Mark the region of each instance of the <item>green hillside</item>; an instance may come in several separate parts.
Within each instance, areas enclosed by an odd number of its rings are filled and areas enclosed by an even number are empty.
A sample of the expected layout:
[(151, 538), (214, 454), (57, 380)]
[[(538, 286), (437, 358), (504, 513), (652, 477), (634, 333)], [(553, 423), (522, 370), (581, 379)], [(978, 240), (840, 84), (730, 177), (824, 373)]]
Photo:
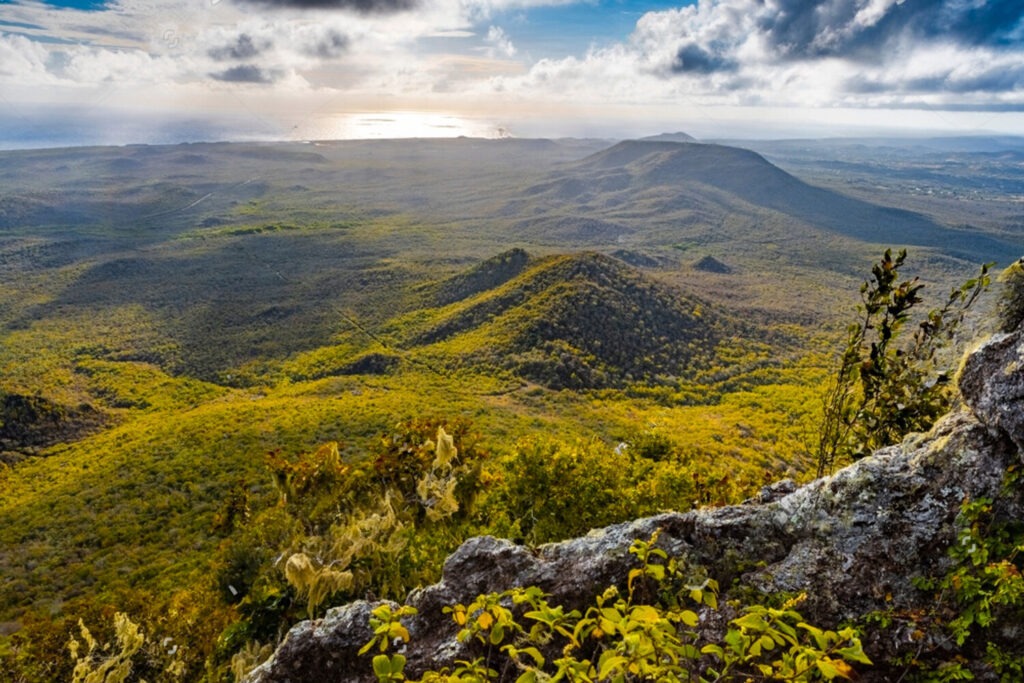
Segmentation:
[(706, 301), (660, 284), (620, 261), (604, 255), (592, 254), (543, 258), (516, 277), (492, 289), (436, 311), (420, 311), (413, 315), (417, 331), (408, 333), (409, 346), (438, 345), (444, 353), (484, 367), (503, 367), (522, 377), (553, 389), (590, 389), (635, 383), (664, 383), (698, 376), (715, 365), (717, 347), (735, 335), (745, 336), (740, 325), (716, 312)]
[[(437, 578), (443, 556), (471, 534), (494, 533), (531, 543), (553, 540), (642, 514), (740, 501), (781, 477), (808, 479), (819, 398), (865, 273), (887, 233), (833, 229), (845, 218), (918, 227), (927, 246), (914, 254), (935, 301), (946, 283), (969, 274), (994, 240), (1013, 243), (1013, 231), (980, 231), (976, 242), (945, 243), (958, 227), (812, 187), (752, 153), (717, 146), (656, 142), (458, 140), (415, 143), (221, 144), (30, 151), (0, 154), (0, 511), (0, 679), (36, 683), (71, 679), (66, 644), (80, 617), (109, 640), (112, 614), (127, 610), (147, 633), (145, 680), (229, 681), (232, 656), (274, 640), (311, 607), (285, 578), (282, 559), (298, 553), (351, 567), (352, 583), (333, 592), (320, 607), (369, 594), (394, 597)], [(435, 465), (439, 427), (448, 431), (465, 460)]]

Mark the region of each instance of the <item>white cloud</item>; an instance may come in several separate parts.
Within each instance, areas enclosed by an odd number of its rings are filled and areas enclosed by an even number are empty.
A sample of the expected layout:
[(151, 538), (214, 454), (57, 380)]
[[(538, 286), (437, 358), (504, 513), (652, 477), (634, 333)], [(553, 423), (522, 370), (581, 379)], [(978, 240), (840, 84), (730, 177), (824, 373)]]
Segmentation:
[(491, 25), (488, 30), (486, 41), (489, 45), (487, 52), (489, 57), (494, 58), (502, 57), (511, 58), (515, 56), (517, 52), (516, 48), (509, 37), (502, 28)]
[(219, 110), (264, 107), (269, 116), (286, 117), (291, 110), (320, 112), (343, 108), (407, 106), (500, 108), (519, 111), (566, 107), (597, 117), (615, 107), (692, 111), (712, 107), (789, 108), (880, 107), (1024, 108), (1024, 49), (1012, 37), (1024, 34), (1024, 21), (1000, 27), (983, 6), (974, 24), (959, 0), (937, 0), (948, 31), (939, 32), (937, 20), (898, 0), (701, 0), (695, 5), (644, 14), (627, 40), (591, 50), (583, 56), (529, 62), (503, 27), (492, 23), (491, 16), (517, 8), (567, 3), (571, 0), (421, 0), (412, 10), (388, 12), (330, 11), (280, 6), (270, 12), (239, 0), (116, 0), (101, 11), (62, 10), (36, 2), (5, 5), (5, 20), (31, 25), (0, 34), (0, 87), (38, 101), (148, 102), (154, 105)]
[(561, 101), (678, 103), (693, 106), (872, 107), (941, 106), (984, 109), (988, 104), (1024, 106), (1024, 48), (1005, 44), (1006, 31), (991, 20), (990, 26), (956, 23), (971, 17), (962, 4), (950, 0), (944, 4), (950, 23), (948, 32), (938, 34), (935, 21), (916, 10), (897, 16), (898, 0), (836, 0), (824, 4), (811, 0), (777, 0), (768, 4), (752, 0), (703, 0), (695, 6), (644, 14), (628, 42), (589, 52), (585, 57), (538, 61), (525, 75), (492, 79), (488, 86), (498, 93), (525, 92)]
[(47, 69), (46, 64), (49, 57), (49, 51), (41, 44), (23, 36), (4, 34), (0, 33), (0, 78), (24, 82), (34, 82), (38, 79), (44, 81), (48, 81), (52, 78)]

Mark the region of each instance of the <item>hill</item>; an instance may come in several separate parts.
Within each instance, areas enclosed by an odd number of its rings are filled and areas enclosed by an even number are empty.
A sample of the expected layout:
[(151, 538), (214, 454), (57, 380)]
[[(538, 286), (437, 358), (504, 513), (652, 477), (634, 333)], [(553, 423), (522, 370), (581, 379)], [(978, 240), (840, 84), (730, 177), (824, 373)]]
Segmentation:
[[(589, 389), (638, 382), (671, 381), (684, 376), (692, 377), (714, 366), (717, 346), (734, 335), (742, 335), (742, 328), (697, 296), (665, 286), (619, 260), (597, 253), (542, 258), (513, 278), (448, 307), (415, 315), (428, 321), (408, 337), (407, 346), (443, 346), (446, 351), (486, 367), (501, 367), (551, 388)], [(498, 265), (524, 264), (524, 251), (507, 254), (441, 284), (441, 292), (452, 285), (480, 281), (482, 273), (505, 273)]]
[(519, 247), (490, 258), (466, 271), (455, 275), (439, 283), (431, 283), (420, 288), (427, 294), (426, 301), (433, 306), (443, 306), (465, 299), (474, 295), (499, 286), (522, 272), (529, 261), (529, 254)]
[[(671, 212), (683, 208), (712, 216), (739, 203), (770, 210), (795, 219), (815, 230), (873, 243), (895, 243), (940, 249), (949, 254), (974, 261), (999, 260), (1011, 247), (1007, 242), (969, 230), (944, 227), (923, 215), (909, 211), (881, 206), (808, 184), (772, 164), (759, 154), (750, 150), (720, 145), (648, 141), (623, 142), (580, 161), (554, 177), (546, 194), (577, 201), (590, 199), (595, 193), (625, 192), (645, 198), (646, 213)], [(701, 195), (702, 187), (715, 191), (718, 195)]]
[(642, 141), (667, 142), (697, 142), (697, 139), (690, 135), (680, 131), (681, 132), (668, 133), (664, 133), (652, 136), (641, 138)]

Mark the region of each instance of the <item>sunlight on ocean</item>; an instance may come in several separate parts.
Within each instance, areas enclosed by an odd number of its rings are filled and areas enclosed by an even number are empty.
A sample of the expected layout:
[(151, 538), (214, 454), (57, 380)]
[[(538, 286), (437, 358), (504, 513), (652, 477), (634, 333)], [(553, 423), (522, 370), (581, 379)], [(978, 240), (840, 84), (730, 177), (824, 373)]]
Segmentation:
[(442, 113), (415, 111), (392, 111), (339, 114), (322, 118), (304, 126), (297, 126), (294, 131), (295, 137), (306, 139), (371, 139), (473, 137), (492, 138), (509, 137), (508, 131), (493, 120), (470, 118)]

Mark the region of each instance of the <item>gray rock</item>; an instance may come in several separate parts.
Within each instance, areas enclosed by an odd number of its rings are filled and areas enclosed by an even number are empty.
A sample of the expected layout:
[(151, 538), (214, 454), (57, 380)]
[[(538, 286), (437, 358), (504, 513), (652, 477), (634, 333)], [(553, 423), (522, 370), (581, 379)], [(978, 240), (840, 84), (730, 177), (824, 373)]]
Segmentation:
[[(966, 359), (959, 382), (967, 405), (942, 418), (927, 435), (912, 435), (899, 445), (885, 448), (839, 472), (794, 490), (790, 484), (775, 485), (744, 505), (654, 516), (596, 530), (584, 537), (531, 549), (490, 537), (470, 539), (447, 560), (440, 583), (412, 594), (407, 601), (420, 611), (409, 625), (412, 641), (406, 650), (409, 675), (447, 665), (470, 654), (455, 638), (456, 628), (442, 607), (473, 600), (478, 594), (534, 584), (552, 594), (551, 602), (571, 608), (585, 607), (609, 585), (622, 585), (634, 561), (627, 550), (635, 539), (645, 539), (660, 528), (659, 546), (704, 568), (726, 588), (736, 580), (765, 592), (802, 591), (809, 596), (800, 609), (808, 620), (826, 627), (877, 610), (930, 609), (933, 596), (914, 587), (910, 578), (940, 573), (948, 568), (947, 549), (956, 537), (956, 518), (964, 498), (1002, 498), (997, 508), (1004, 518), (1022, 518), (1024, 509), (1003, 491), (1004, 471), (1021, 458), (1024, 430), (1024, 381), (1021, 370), (1024, 352), (1020, 333), (996, 336)], [(370, 637), (367, 621), (372, 605), (360, 602), (330, 611), (323, 621), (296, 625), (271, 660), (246, 679), (251, 683), (318, 683), (322, 681), (372, 681), (369, 658), (354, 654)], [(878, 662), (919, 647), (897, 628), (865, 634), (867, 653)], [(894, 672), (869, 668), (862, 681), (887, 681)], [(719, 628), (729, 611), (705, 617), (705, 628)]]
[(967, 357), (961, 370), (959, 383), (962, 396), (980, 420), (995, 429), (1004, 431), (1020, 447), (1024, 448), (1024, 336), (1020, 328), (1013, 333), (996, 335)]
[(292, 628), (271, 659), (252, 671), (245, 679), (251, 683), (316, 681), (351, 680), (374, 680), (369, 656), (360, 657), (357, 652), (373, 637), (369, 624), (370, 613), (379, 603), (358, 601), (329, 611), (324, 618), (314, 621), (303, 621)]

